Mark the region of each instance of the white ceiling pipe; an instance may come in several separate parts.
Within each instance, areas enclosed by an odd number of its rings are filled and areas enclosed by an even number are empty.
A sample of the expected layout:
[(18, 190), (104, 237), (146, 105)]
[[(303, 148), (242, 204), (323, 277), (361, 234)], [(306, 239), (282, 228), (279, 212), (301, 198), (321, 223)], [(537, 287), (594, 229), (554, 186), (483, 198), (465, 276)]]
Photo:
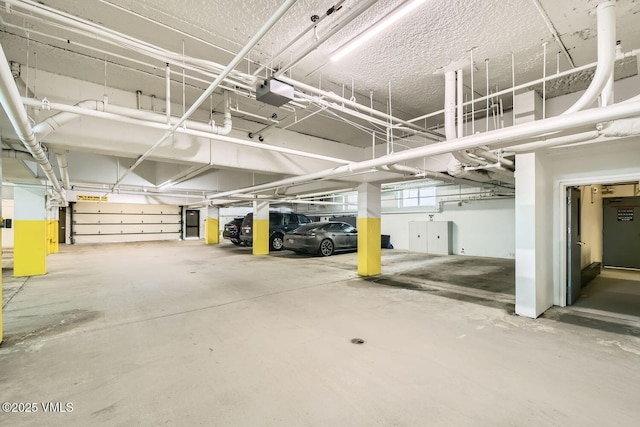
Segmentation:
[[(180, 127), (177, 132), (189, 135), (242, 145), (260, 149), (322, 160), (343, 164), (348, 164), (352, 162), (346, 160), (318, 154), (260, 143), (229, 136), (219, 135), (199, 130)], [(100, 111), (57, 103), (50, 103), (49, 107), (54, 110), (71, 113), (75, 116), (80, 115), (87, 116), (124, 123), (164, 130), (170, 129), (164, 122), (163, 115), (158, 115), (160, 118), (159, 122), (155, 122), (128, 117), (112, 113)], [(22, 98), (22, 102), (27, 106), (42, 107), (42, 103), (37, 100), (29, 98)], [(133, 109), (128, 109), (134, 112), (149, 113)], [(49, 126), (49, 124), (43, 125), (42, 132)], [(119, 108), (110, 104), (110, 107)], [(95, 100), (92, 105), (97, 105)]]
[(27, 150), (39, 165), (51, 183), (57, 195), (63, 200), (65, 200), (64, 192), (49, 160), (41, 145), (37, 140), (23, 105), (9, 65), (1, 45), (0, 46), (0, 101), (11, 123), (13, 128)]
[(360, 16), (364, 12), (374, 5), (379, 0), (368, 0), (360, 3), (358, 8), (353, 10), (347, 17), (339, 22), (326, 33), (304, 50), (299, 53), (284, 66), (274, 74), (274, 78), (278, 78), (284, 73), (292, 68), (305, 58), (327, 40), (342, 29), (348, 24)]
[[(61, 28), (67, 31), (71, 31), (84, 36), (90, 35), (94, 38), (106, 43), (122, 48), (126, 48), (156, 59), (196, 71), (200, 68), (216, 72), (223, 70), (224, 66), (211, 61), (191, 57), (164, 49), (113, 30), (106, 28), (94, 23), (30, 0), (4, 0), (5, 4), (14, 7), (11, 11), (28, 19), (35, 19), (34, 15), (41, 16), (51, 21), (62, 24)], [(234, 70), (231, 75), (251, 83), (256, 82), (254, 77)], [(30, 13), (19, 13), (15, 8), (25, 10)]]
[(257, 76), (263, 71), (267, 68), (267, 64), (271, 63), (283, 53), (301, 39), (304, 35), (310, 31), (315, 29), (324, 19), (340, 9), (345, 0), (340, 0), (324, 13), (319, 17), (319, 19), (313, 22), (302, 31), (287, 44), (276, 53), (271, 56), (271, 59), (257, 69), (252, 75)]
[[(75, 107), (82, 109), (111, 113), (136, 119), (166, 124), (167, 120), (163, 114), (111, 104), (107, 104), (103, 101), (99, 100), (85, 100), (75, 104)], [(65, 111), (51, 116), (34, 126), (34, 131), (40, 140), (42, 139), (62, 126), (80, 117), (80, 113), (76, 113)], [(205, 132), (209, 132), (220, 135), (225, 135), (229, 133), (231, 129), (230, 124), (226, 118), (227, 111), (225, 111), (225, 119), (227, 122), (225, 126), (219, 127), (212, 123), (209, 124), (202, 122), (187, 120), (185, 124), (189, 129), (199, 130)], [(36, 102), (24, 102), (29, 98), (21, 98), (26, 105), (37, 107), (42, 105), (40, 101), (34, 100)], [(178, 119), (174, 117), (170, 117), (171, 124), (176, 123)], [(58, 108), (50, 107), (57, 110)]]
[[(0, 15), (0, 24), (10, 28), (14, 28), (33, 35), (34, 34), (61, 42), (84, 48), (111, 58), (117, 58), (147, 67), (153, 70), (158, 69), (157, 65), (138, 60), (124, 55), (80, 43), (45, 33), (36, 31), (32, 29), (8, 23)], [(247, 91), (251, 91), (255, 90), (255, 83), (248, 84), (241, 82), (239, 78), (231, 77), (224, 80), (228, 85), (221, 85), (220, 87), (234, 92), (238, 92), (246, 95)], [(187, 70), (194, 71), (212, 79), (218, 76), (216, 73), (193, 67), (181, 62), (174, 61), (170, 61), (173, 65), (177, 64)], [(188, 79), (203, 83), (209, 84), (210, 80), (206, 80), (187, 74), (183, 75)], [(146, 55), (161, 61), (167, 63), (167, 59), (157, 55), (152, 56)], [(34, 97), (34, 94), (28, 94), (29, 97)], [(246, 89), (242, 92), (238, 89)]]
[(487, 132), (407, 150), (374, 159), (333, 168), (305, 175), (292, 177), (269, 183), (220, 193), (206, 196), (210, 199), (214, 199), (240, 193), (264, 191), (287, 185), (300, 184), (344, 173), (368, 170), (382, 166), (420, 158), (449, 153), (462, 149), (470, 149), (484, 146), (503, 145), (508, 144), (512, 146), (519, 146), (519, 141), (526, 142), (529, 138), (538, 137), (551, 132), (564, 131), (622, 118), (640, 116), (640, 101), (627, 103), (591, 109), (561, 116), (554, 117), (506, 128), (499, 129)]
[(387, 122), (388, 127), (390, 122), (392, 126), (403, 125), (411, 129), (429, 134), (433, 136), (438, 140), (442, 140), (442, 135), (409, 122), (387, 114), (337, 95), (335, 93), (322, 90), (292, 79), (282, 75), (279, 80), (289, 84), (303, 91), (306, 91), (331, 100), (340, 104), (351, 107), (359, 111), (377, 116)]
[(598, 4), (597, 9), (597, 50), (598, 58), (596, 70), (592, 81), (587, 89), (577, 102), (562, 114), (569, 114), (583, 109), (593, 104), (605, 87), (613, 72), (614, 68), (616, 49), (616, 30), (615, 1), (609, 1)]
[(456, 70), (457, 92), (457, 137), (461, 137), (464, 136), (464, 96), (463, 73), (463, 69)]
[[(460, 165), (470, 166), (474, 167), (479, 166), (483, 167), (489, 165), (484, 159), (489, 159), (504, 166), (513, 167), (513, 162), (506, 160), (506, 161), (490, 152), (477, 148), (470, 152), (462, 151), (457, 151), (452, 153), (454, 160), (451, 161), (448, 167), (448, 172), (454, 176), (461, 178), (466, 178), (473, 180), (486, 181), (484, 172), (473, 172), (465, 169)], [(456, 99), (457, 99), (458, 114), (461, 114), (461, 97), (460, 91), (456, 97), (456, 92), (461, 90), (459, 81), (456, 89), (456, 78), (461, 77), (461, 73), (457, 73), (454, 71), (447, 71), (445, 74), (445, 100), (444, 117), (445, 133), (447, 140), (456, 139), (457, 131), (462, 131), (461, 121), (461, 117), (458, 115), (458, 128), (456, 131)], [(486, 170), (490, 178), (494, 177), (499, 180), (513, 183), (513, 177), (506, 173), (499, 173), (500, 176), (495, 176), (495, 170)], [(458, 134), (461, 138), (462, 133)]]
[(177, 130), (200, 106), (213, 92), (264, 36), (296, 2), (298, 0), (285, 0), (278, 10), (273, 14), (251, 39), (225, 68), (220, 74), (183, 115), (165, 134), (134, 162), (135, 163), (122, 174), (116, 181), (113, 188), (117, 187), (122, 181), (127, 176), (134, 170), (163, 143), (174, 134)]
[(458, 184), (481, 187), (492, 188), (501, 187), (494, 184), (487, 184), (488, 179), (481, 178), (480, 182), (469, 179), (460, 178), (443, 173), (424, 170), (404, 165), (393, 164), (386, 166), (382, 166), (378, 168), (387, 171), (394, 171), (402, 173), (409, 173), (415, 176), (427, 178), (451, 184)]
[(68, 190), (70, 187), (70, 181), (68, 169), (68, 163), (66, 153), (57, 152), (55, 153), (60, 173), (62, 180), (62, 185), (64, 189)]

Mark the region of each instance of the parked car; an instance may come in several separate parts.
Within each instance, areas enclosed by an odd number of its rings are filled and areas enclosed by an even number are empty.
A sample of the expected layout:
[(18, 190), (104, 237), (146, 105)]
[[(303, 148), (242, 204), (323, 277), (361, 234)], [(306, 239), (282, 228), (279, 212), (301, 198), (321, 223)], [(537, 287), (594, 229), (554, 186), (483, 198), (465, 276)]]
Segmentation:
[[(283, 238), (284, 234), (297, 228), (302, 225), (312, 222), (307, 216), (295, 213), (279, 212), (269, 212), (269, 249), (277, 252), (283, 248)], [(240, 232), (240, 241), (245, 244), (249, 245), (253, 245), (253, 214), (249, 213), (243, 220)]]
[(296, 252), (303, 252), (317, 254), (324, 256), (329, 256), (338, 251), (344, 251), (357, 249), (357, 229), (349, 224), (342, 222), (314, 222), (302, 226), (284, 235), (284, 248)]
[(236, 245), (240, 245), (241, 243), (239, 236), (241, 227), (244, 217), (236, 217), (231, 221), (225, 224), (223, 232), (223, 238), (228, 239)]

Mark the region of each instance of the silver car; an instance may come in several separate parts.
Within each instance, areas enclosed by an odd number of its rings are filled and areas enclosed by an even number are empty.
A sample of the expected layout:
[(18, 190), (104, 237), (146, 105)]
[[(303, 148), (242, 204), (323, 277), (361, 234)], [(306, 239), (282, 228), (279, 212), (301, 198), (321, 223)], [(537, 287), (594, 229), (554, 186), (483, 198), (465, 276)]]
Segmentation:
[(329, 256), (338, 251), (343, 251), (357, 249), (357, 229), (349, 224), (342, 222), (313, 222), (299, 227), (292, 231), (284, 235), (284, 248), (296, 252), (303, 252), (322, 255), (323, 256)]

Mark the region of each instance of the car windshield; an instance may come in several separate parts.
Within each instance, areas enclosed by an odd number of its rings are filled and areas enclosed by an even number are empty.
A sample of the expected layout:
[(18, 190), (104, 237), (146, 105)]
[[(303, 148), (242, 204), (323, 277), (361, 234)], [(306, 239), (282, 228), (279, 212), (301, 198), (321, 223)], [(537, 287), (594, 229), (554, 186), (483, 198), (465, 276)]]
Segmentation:
[(309, 223), (296, 228), (295, 231), (297, 233), (303, 233), (313, 229), (317, 228), (322, 224), (314, 223)]

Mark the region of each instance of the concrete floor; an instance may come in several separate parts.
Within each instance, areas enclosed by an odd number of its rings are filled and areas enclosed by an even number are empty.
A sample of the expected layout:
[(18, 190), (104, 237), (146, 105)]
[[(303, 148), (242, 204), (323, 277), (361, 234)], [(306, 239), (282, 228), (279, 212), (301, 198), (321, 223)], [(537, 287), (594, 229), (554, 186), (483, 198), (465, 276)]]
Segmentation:
[[(48, 275), (24, 280), (4, 274), (5, 341), (0, 348), (0, 402), (37, 402), (38, 413), (0, 413), (0, 425), (54, 425), (359, 426), (572, 426), (636, 426), (640, 415), (640, 317), (618, 318), (556, 307), (535, 320), (513, 316), (513, 261), (461, 257), (433, 257), (393, 250), (383, 250), (383, 276), (367, 280), (357, 277), (355, 252), (326, 258), (306, 257), (285, 252), (254, 258), (248, 249), (227, 244), (206, 247), (201, 241), (61, 247), (61, 252), (48, 258)], [(44, 413), (42, 402), (72, 403), (73, 412)], [(364, 344), (351, 344), (352, 338), (363, 338)]]

